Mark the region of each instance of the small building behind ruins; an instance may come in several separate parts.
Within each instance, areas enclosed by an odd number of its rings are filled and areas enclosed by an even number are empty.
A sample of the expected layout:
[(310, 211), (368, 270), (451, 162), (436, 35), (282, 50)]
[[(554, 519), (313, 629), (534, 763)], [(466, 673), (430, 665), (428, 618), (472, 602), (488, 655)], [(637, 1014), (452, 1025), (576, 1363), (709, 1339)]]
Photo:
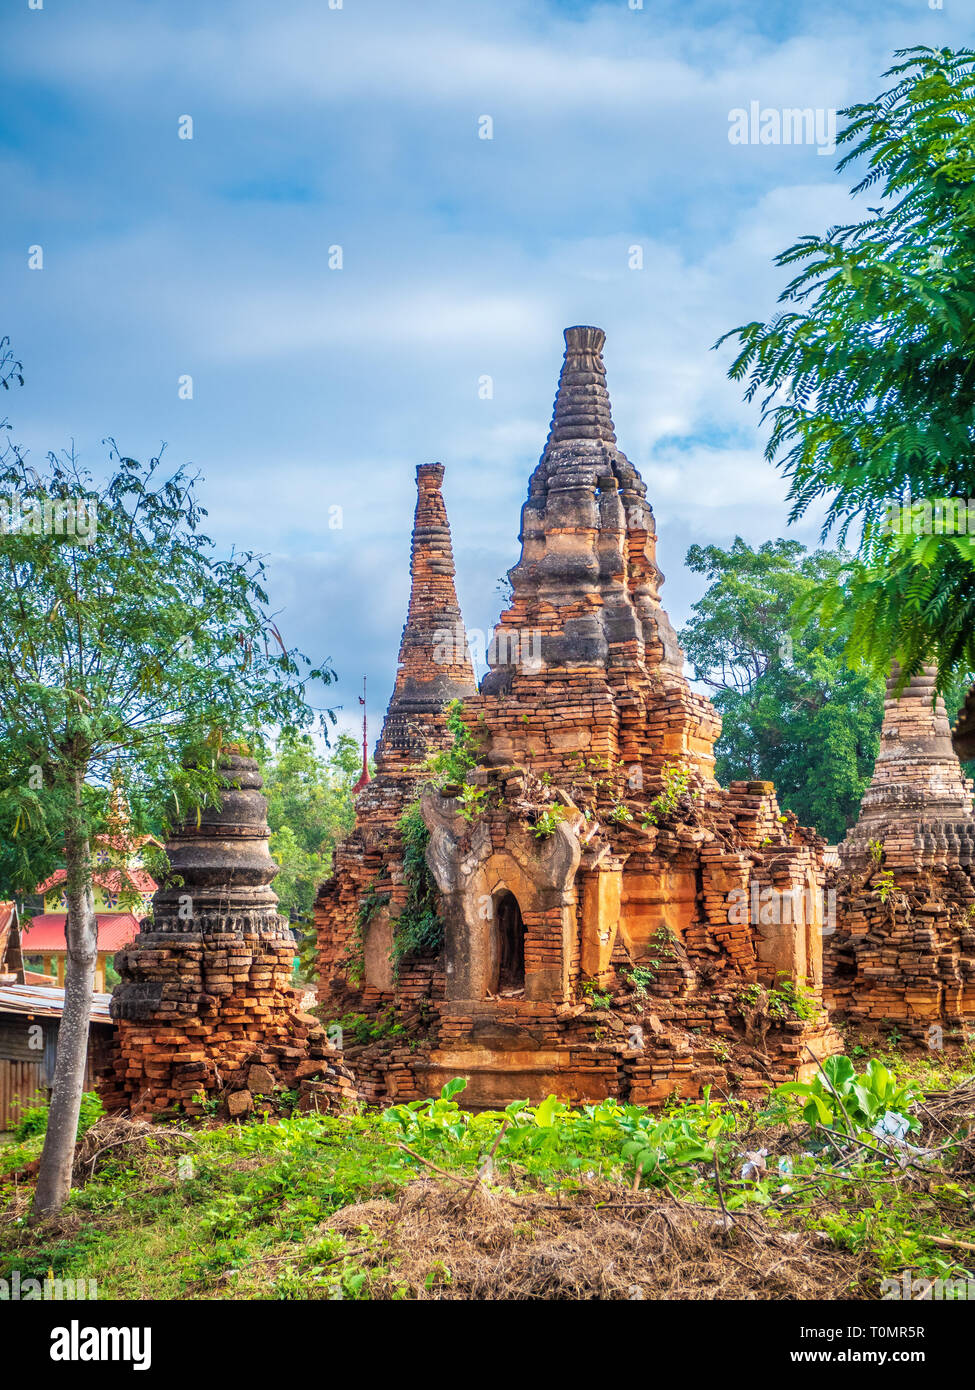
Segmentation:
[(522, 511), (520, 560), (509, 573), (513, 595), (494, 632), (485, 679), (476, 687), (454, 585), (454, 567), (438, 464), (420, 467), (411, 563), (412, 587), (396, 682), (376, 753), (376, 776), (358, 797), (356, 828), (336, 854), (334, 876), (321, 889), (316, 906), (322, 1016), (338, 1022), (362, 1092), (370, 1101), (427, 1096), (455, 1075), (468, 1078), (467, 1104), (492, 1105), (553, 1092), (582, 1101), (614, 1095), (639, 1104), (698, 1094), (707, 1082), (745, 1094), (808, 1071), (840, 1042), (823, 1014), (824, 841), (780, 809), (770, 782), (715, 783), (713, 748), (721, 723), (710, 702), (689, 687), (676, 634), (661, 604), (655, 524), (643, 479), (616, 444), (603, 363), (601, 329), (570, 327), (549, 435)]

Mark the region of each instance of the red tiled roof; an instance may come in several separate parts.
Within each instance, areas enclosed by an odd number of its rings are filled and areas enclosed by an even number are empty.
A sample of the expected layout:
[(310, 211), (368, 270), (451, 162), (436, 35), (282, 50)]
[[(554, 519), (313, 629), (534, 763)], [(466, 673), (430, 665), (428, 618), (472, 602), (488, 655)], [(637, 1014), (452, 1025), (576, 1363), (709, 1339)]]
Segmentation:
[[(41, 914), (32, 919), (30, 925), (22, 930), (22, 949), (25, 956), (41, 953), (54, 954), (66, 952), (65, 926), (66, 914)], [(98, 931), (98, 952), (117, 951), (132, 942), (138, 930), (138, 921), (133, 914), (97, 915)]]
[(163, 846), (160, 841), (151, 835), (132, 836), (115, 834), (117, 835), (101, 835), (93, 837), (93, 845), (98, 846), (107, 845), (118, 852), (136, 852), (147, 844), (153, 844), (162, 850)]
[[(117, 894), (124, 889), (150, 895), (154, 893), (158, 885), (145, 869), (133, 868), (123, 871), (118, 869), (100, 870), (96, 869), (92, 874), (93, 882), (104, 888), (110, 893)], [(35, 889), (37, 894), (45, 895), (67, 880), (67, 871), (61, 867)]]

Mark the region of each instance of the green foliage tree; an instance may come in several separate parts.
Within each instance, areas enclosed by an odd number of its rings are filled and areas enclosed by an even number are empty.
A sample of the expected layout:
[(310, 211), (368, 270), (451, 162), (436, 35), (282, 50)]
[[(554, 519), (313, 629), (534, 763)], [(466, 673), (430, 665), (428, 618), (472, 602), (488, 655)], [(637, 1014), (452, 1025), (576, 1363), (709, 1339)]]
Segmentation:
[[(144, 466), (110, 442), (111, 473), (99, 488), (72, 456), (50, 456), (41, 471), (29, 466), (16, 447), (7, 443), (0, 458), (0, 499), (17, 499), (19, 522), (0, 533), (0, 750), (5, 775), (0, 788), (0, 815), (15, 844), (31, 842), (11, 871), (25, 892), (37, 881), (37, 845), (57, 846), (67, 871), (66, 984), (51, 1108), (33, 1208), (34, 1218), (61, 1207), (68, 1193), (83, 1081), (97, 940), (92, 887), (92, 840), (110, 827), (109, 789), (114, 774), (128, 795), (134, 831), (143, 830), (162, 806), (173, 821), (217, 797), (219, 752), (226, 737), (258, 745), (264, 728), (301, 729), (315, 721), (307, 696), (308, 682), (333, 680), (333, 673), (287, 648), (268, 612), (262, 560), (248, 552), (219, 559), (200, 525), (205, 514), (195, 495), (195, 480), (181, 468), (166, 476), (157, 457)], [(43, 515), (80, 516), (78, 499), (85, 499), (86, 535), (48, 530)]]
[(753, 549), (737, 536), (730, 549), (695, 545), (687, 552), (686, 566), (708, 579), (708, 587), (679, 636), (697, 679), (709, 687), (724, 724), (716, 750), (718, 780), (753, 779), (774, 780), (782, 807), (794, 811), (802, 824), (812, 825), (831, 842), (841, 839), (855, 818), (878, 751), (885, 682), (872, 673), (852, 671), (844, 659), (842, 640), (809, 615), (797, 624), (792, 614), (812, 595), (840, 581), (847, 557), (842, 552), (822, 550), (809, 554), (799, 542), (779, 539)]
[(828, 503), (823, 536), (835, 525), (841, 542), (859, 532), (858, 551), (845, 584), (835, 584), (816, 599), (826, 621), (846, 631), (851, 660), (866, 659), (880, 673), (896, 658), (906, 677), (934, 658), (943, 691), (955, 673), (975, 669), (975, 537), (968, 534), (920, 534), (891, 526), (891, 503), (975, 496), (975, 51), (920, 48), (900, 51), (887, 74), (895, 83), (874, 101), (846, 109), (839, 141), (849, 147), (837, 170), (858, 164), (862, 176), (851, 192), (873, 197), (861, 220), (804, 237), (777, 257), (777, 265), (802, 265), (779, 298), (786, 307), (768, 322), (751, 322), (732, 331), (740, 349), (729, 371), (734, 380), (747, 380), (746, 400), (759, 396), (770, 431), (766, 452), (789, 478), (793, 519), (819, 499)]
[(307, 980), (316, 977), (313, 923), (313, 907), (318, 885), (330, 875), (335, 847), (354, 826), (354, 786), (361, 772), (361, 751), (358, 741), (350, 734), (342, 733), (327, 757), (318, 751), (312, 737), (306, 733), (285, 732), (265, 757), (262, 768), (268, 802), (268, 820), (272, 832), (269, 849), (281, 869), (272, 886), (279, 897), (280, 911), (301, 931), (303, 939), (300, 949), (301, 973)]

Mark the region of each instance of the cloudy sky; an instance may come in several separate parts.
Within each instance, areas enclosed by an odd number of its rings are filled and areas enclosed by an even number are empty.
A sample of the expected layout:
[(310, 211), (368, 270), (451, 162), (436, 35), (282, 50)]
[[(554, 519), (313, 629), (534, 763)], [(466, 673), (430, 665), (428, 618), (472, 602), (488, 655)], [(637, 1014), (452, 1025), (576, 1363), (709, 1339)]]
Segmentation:
[[(974, 0), (683, 0), (277, 0), (41, 0), (7, 0), (0, 22), (5, 91), (0, 126), (2, 323), (26, 369), (27, 387), (5, 400), (19, 440), (37, 455), (73, 442), (93, 472), (105, 469), (105, 435), (139, 458), (157, 451), (201, 470), (211, 536), (266, 554), (281, 631), (315, 659), (330, 657), (340, 679), (329, 700), (354, 720), (361, 675), (368, 674), (374, 734), (391, 687), (405, 609), (415, 464), (442, 460), (465, 622), (488, 632), (499, 611), (498, 578), (518, 557), (519, 510), (547, 431), (567, 324), (593, 323), (607, 330), (606, 359), (619, 444), (645, 477), (658, 522), (665, 605), (679, 625), (703, 587), (682, 565), (689, 543), (817, 536), (813, 523), (787, 531), (783, 481), (763, 460), (757, 413), (725, 375), (731, 351), (710, 351), (722, 331), (770, 313), (785, 277), (771, 259), (798, 236), (850, 218), (849, 181), (814, 144), (730, 144), (729, 113), (739, 107), (832, 109), (877, 95), (895, 49), (923, 43), (963, 46), (973, 37)], [(30, 247), (42, 247), (43, 269), (30, 269)]]

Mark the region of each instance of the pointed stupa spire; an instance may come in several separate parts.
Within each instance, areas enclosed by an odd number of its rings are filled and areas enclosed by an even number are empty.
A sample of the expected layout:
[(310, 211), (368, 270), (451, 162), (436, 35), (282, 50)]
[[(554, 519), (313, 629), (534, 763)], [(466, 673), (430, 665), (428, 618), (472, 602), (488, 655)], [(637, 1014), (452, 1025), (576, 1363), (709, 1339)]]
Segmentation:
[(473, 695), (477, 688), (455, 587), (455, 570), (448, 519), (441, 489), (445, 469), (437, 462), (416, 467), (418, 493), (413, 530), (411, 556), (411, 590), (407, 618), (402, 636), (396, 680), (375, 757), (378, 772), (401, 772), (416, 764), (431, 743), (440, 743), (444, 707), (450, 700)]
[(644, 481), (617, 445), (602, 353), (605, 335), (601, 328), (578, 324), (564, 330), (565, 350), (549, 433), (522, 512), (522, 558), (509, 572), (513, 593), (512, 606), (502, 615), (487, 657), (490, 670), (481, 687), (487, 694), (508, 691), (535, 634), (533, 674), (562, 680), (568, 669), (651, 666), (682, 680), (683, 656), (673, 628), (659, 601), (663, 576), (656, 562), (656, 528)]
[(566, 348), (545, 453), (555, 446), (572, 442), (591, 441), (613, 447), (616, 443), (602, 354), (605, 337), (604, 330), (592, 326), (578, 325), (565, 329), (564, 334)]
[(871, 782), (863, 797), (858, 821), (839, 849), (843, 862), (858, 860), (869, 854), (871, 840), (883, 845), (887, 866), (927, 859), (947, 833), (949, 842), (959, 834), (968, 840), (973, 824), (971, 786), (964, 777), (951, 740), (951, 732), (943, 698), (934, 699), (937, 672), (934, 666), (925, 667), (908, 681), (901, 695), (896, 694), (900, 671), (895, 664), (888, 679), (880, 744)]

